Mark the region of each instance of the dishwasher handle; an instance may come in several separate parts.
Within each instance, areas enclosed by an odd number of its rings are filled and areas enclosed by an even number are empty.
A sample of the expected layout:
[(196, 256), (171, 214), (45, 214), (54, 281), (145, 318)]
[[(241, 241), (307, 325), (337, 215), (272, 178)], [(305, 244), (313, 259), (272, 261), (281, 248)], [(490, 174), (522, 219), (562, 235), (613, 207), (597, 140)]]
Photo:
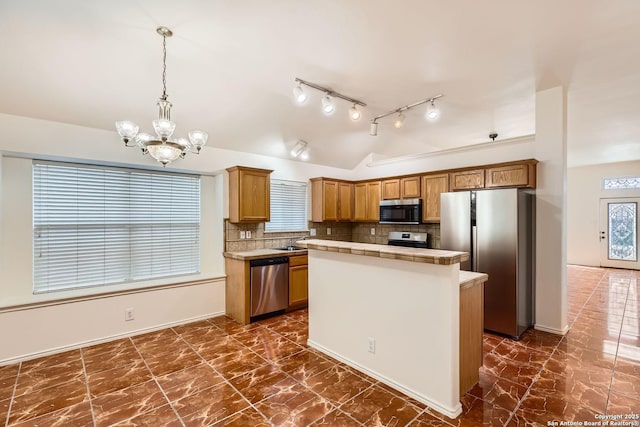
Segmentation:
[(286, 256), (282, 256), (284, 257), (276, 257), (266, 258), (260, 259), (250, 260), (250, 267), (256, 267), (273, 265), (278, 264), (283, 264), (288, 263), (289, 258)]

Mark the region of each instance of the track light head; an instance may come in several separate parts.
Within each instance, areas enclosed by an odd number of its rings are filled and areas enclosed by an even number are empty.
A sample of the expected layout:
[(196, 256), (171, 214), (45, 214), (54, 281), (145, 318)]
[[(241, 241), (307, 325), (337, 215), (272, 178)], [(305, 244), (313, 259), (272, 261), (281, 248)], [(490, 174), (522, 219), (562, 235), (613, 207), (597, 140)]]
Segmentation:
[(335, 106), (331, 97), (330, 97), (328, 93), (326, 96), (322, 98), (322, 109), (324, 114), (327, 115), (332, 115), (335, 110)]
[(298, 141), (297, 141), (295, 145), (290, 152), (291, 156), (295, 157), (299, 157), (301, 154), (305, 149), (307, 144), (305, 141), (300, 140)]
[(427, 107), (426, 114), (426, 118), (431, 121), (434, 121), (438, 119), (440, 115), (440, 110), (435, 106), (434, 102), (433, 98)]
[(394, 127), (397, 129), (401, 128), (403, 125), (405, 117), (402, 112), (400, 112), (395, 122), (394, 123)]
[(295, 101), (299, 104), (303, 104), (307, 99), (307, 97), (302, 87), (300, 82), (297, 82), (297, 85), (294, 87), (293, 92), (294, 97)]
[(376, 121), (372, 121), (370, 127), (370, 135), (373, 136), (377, 136), (378, 127), (378, 123)]
[(352, 121), (358, 121), (361, 117), (361, 113), (357, 110), (356, 105), (355, 103), (351, 108), (349, 114)]
[(309, 149), (306, 145), (305, 147), (301, 153), (300, 153), (299, 157), (300, 159), (305, 161), (309, 159)]

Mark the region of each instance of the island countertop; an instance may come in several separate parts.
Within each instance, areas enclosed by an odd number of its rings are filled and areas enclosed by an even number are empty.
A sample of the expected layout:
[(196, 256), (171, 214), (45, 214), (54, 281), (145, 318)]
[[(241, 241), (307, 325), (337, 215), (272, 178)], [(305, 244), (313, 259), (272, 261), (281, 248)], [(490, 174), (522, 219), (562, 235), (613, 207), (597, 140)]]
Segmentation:
[(377, 244), (361, 243), (316, 239), (298, 240), (295, 245), (309, 249), (324, 251), (346, 253), (374, 257), (378, 257), (403, 260), (408, 261), (444, 265), (456, 264), (469, 259), (469, 254), (465, 252), (450, 251), (434, 249), (425, 249), (393, 246)]
[(228, 252), (224, 252), (223, 255), (226, 258), (230, 258), (240, 260), (250, 260), (267, 258), (279, 256), (284, 256), (307, 255), (307, 249), (285, 250), (281, 250), (269, 248), (264, 249), (260, 249), (244, 251)]

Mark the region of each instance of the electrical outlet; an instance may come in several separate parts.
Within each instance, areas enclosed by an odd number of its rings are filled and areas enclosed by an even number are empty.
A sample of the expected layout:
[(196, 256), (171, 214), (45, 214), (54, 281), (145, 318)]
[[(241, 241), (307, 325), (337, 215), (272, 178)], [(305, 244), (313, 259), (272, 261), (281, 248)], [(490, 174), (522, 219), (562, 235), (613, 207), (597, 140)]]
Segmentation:
[(331, 231), (332, 231), (330, 227), (328, 227), (327, 230), (327, 235), (331, 235)]
[(370, 337), (368, 339), (368, 352), (375, 354), (375, 339)]
[(135, 319), (135, 312), (133, 308), (127, 308), (129, 309), (125, 309), (125, 321), (131, 321)]
[(246, 237), (246, 232), (244, 231), (240, 231), (240, 239), (245, 239)]
[(376, 229), (372, 227), (370, 230), (370, 234), (373, 235), (377, 234), (376, 233)]
[(249, 239), (251, 238), (251, 232), (252, 231), (248, 230), (246, 232), (246, 238)]
[(316, 236), (316, 230), (315, 228), (311, 228), (310, 231), (310, 236)]

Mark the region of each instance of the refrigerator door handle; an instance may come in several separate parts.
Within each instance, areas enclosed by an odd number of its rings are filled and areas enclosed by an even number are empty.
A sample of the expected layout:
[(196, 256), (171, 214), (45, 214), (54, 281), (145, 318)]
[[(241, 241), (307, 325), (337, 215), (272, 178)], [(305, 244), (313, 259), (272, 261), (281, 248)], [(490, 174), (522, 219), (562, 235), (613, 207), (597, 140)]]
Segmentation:
[(477, 272), (478, 270), (478, 247), (477, 230), (477, 226), (473, 226), (472, 229), (472, 255), (471, 253), (472, 261), (472, 271)]

